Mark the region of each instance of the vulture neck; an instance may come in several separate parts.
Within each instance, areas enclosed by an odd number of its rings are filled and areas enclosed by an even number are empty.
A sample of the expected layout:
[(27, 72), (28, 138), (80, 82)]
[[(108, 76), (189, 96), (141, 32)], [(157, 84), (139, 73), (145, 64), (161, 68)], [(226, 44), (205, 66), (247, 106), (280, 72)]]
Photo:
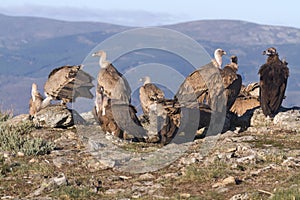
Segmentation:
[(106, 53), (104, 52), (103, 51), (99, 61), (99, 64), (101, 68), (107, 68), (110, 64), (106, 59)]
[(281, 62), (279, 58), (278, 54), (274, 54), (276, 55), (269, 56), (267, 60), (267, 63), (274, 63)]
[(144, 85), (151, 83), (151, 81), (150, 77), (145, 77), (144, 81)]
[(213, 56), (215, 57), (216, 67), (221, 68), (222, 64), (222, 56), (219, 54), (217, 53)]
[(37, 88), (34, 86), (32, 86), (31, 94), (33, 102), (34, 101), (36, 100), (36, 96), (38, 93)]

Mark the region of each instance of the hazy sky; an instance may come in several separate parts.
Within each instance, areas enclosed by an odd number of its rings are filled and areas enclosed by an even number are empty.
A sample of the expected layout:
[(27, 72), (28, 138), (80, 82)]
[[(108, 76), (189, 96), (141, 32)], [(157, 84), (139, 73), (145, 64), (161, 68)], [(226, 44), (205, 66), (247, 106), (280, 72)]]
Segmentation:
[(193, 20), (210, 19), (231, 19), (244, 20), (264, 24), (291, 26), (300, 28), (300, 2), (292, 0), (279, 1), (269, 0), (251, 0), (247, 1), (239, 0), (209, 0), (205, 1), (197, 0), (151, 0), (149, 1), (137, 0), (49, 0), (1, 0), (0, 13), (12, 15), (38, 16), (75, 21), (98, 21), (135, 26), (148, 26), (165, 24), (169, 24)]

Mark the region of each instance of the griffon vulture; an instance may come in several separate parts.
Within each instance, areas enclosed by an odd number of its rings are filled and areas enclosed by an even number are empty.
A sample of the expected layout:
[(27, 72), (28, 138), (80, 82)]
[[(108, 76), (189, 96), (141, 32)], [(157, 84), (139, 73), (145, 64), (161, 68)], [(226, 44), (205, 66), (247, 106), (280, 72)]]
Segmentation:
[(141, 78), (140, 81), (143, 82), (143, 86), (141, 86), (139, 91), (139, 95), (141, 106), (145, 116), (149, 116), (150, 108), (150, 106), (161, 99), (165, 98), (164, 97), (164, 92), (154, 84), (150, 82), (152, 81), (151, 80), (149, 76), (148, 76)]
[(43, 97), (38, 90), (37, 84), (33, 83), (32, 86), (31, 93), (31, 97), (29, 103), (29, 117), (32, 118), (42, 107), (42, 103), (44, 99)]
[(141, 141), (146, 134), (136, 115), (136, 109), (132, 105), (122, 102), (118, 101), (113, 103), (114, 100), (109, 98), (105, 95), (104, 96), (104, 91), (103, 87), (98, 87), (96, 91), (96, 95), (95, 106), (93, 112), (95, 118), (100, 125), (103, 131), (113, 134), (117, 137), (126, 139), (126, 135), (129, 134), (133, 135), (137, 140)]
[(77, 97), (82, 97), (92, 99), (93, 96), (90, 90), (94, 85), (92, 83), (93, 77), (88, 74), (82, 70), (83, 65), (76, 65), (74, 66), (63, 66), (55, 69), (50, 73), (46, 82), (44, 86), (44, 91), (46, 97), (43, 102), (43, 107), (49, 105), (51, 100), (61, 100), (63, 105), (69, 102), (74, 102)]
[[(214, 53), (214, 59), (209, 63), (194, 71), (184, 80), (175, 96), (175, 97), (180, 103), (195, 102), (203, 103), (208, 95), (208, 88), (214, 89), (210, 91), (212, 96), (220, 95), (221, 90), (222, 86), (222, 82), (218, 73), (221, 67), (222, 63), (222, 56), (226, 54), (225, 50), (220, 49), (216, 49)], [(212, 106), (215, 107), (217, 106)]]
[(236, 73), (238, 69), (237, 56), (232, 55), (234, 56), (231, 56), (231, 63), (226, 65), (223, 69), (224, 70), (220, 70), (221, 75), (223, 80), (224, 87), (227, 98), (227, 110), (228, 112), (234, 103), (240, 92), (242, 84), (242, 79), (240, 75)]
[(119, 100), (125, 103), (130, 103), (131, 89), (127, 81), (123, 76), (111, 63), (106, 60), (106, 52), (102, 50), (101, 50), (92, 54), (92, 56), (96, 57), (100, 57), (99, 61), (100, 69), (97, 79), (98, 83), (97, 87), (102, 87), (104, 91), (103, 90), (103, 94), (107, 96), (108, 98), (116, 100)]
[(232, 112), (239, 116), (241, 116), (245, 114), (248, 110), (251, 110), (256, 108), (260, 106), (259, 95), (259, 83), (257, 82), (253, 82), (255, 83), (251, 83), (246, 86), (244, 85), (242, 85), (241, 90), (239, 95), (236, 99), (230, 110)]
[(285, 96), (285, 91), (286, 89), (289, 72), (286, 61), (282, 62), (279, 58), (277, 51), (273, 46), (265, 51), (264, 50), (263, 54), (268, 56), (266, 63), (261, 66), (258, 73), (260, 76), (260, 102), (262, 110), (265, 116), (274, 117), (280, 107)]

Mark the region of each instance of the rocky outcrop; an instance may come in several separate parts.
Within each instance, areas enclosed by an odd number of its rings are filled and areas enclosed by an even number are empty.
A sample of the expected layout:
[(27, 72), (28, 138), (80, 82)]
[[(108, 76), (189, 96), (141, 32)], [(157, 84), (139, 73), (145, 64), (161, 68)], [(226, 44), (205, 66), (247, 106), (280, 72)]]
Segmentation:
[(68, 109), (67, 107), (60, 105), (51, 105), (41, 110), (37, 113), (34, 115), (33, 122), (37, 127), (52, 128), (58, 128), (69, 127), (75, 124), (82, 124), (86, 122), (84, 120), (76, 111)]

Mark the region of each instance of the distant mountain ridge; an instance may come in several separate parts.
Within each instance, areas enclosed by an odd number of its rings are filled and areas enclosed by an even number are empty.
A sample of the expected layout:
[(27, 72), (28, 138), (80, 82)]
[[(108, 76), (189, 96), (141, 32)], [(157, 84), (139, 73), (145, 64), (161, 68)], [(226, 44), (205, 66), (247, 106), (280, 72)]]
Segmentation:
[[(27, 106), (30, 95), (30, 87), (32, 82), (37, 82), (41, 91), (43, 84), (49, 73), (53, 68), (68, 64), (80, 64), (88, 53), (99, 43), (113, 35), (133, 28), (104, 23), (92, 22), (71, 22), (33, 17), (13, 17), (0, 14), (0, 58), (0, 106), (7, 107), (13, 107), (16, 113), (27, 112)], [(286, 57), (288, 61), (291, 72), (288, 89), (289, 96), (285, 101), (289, 105), (294, 105), (298, 99), (300, 83), (300, 71), (298, 67), (300, 62), (300, 58), (298, 54), (300, 47), (300, 29), (289, 27), (263, 25), (247, 22), (235, 20), (203, 20), (164, 26), (161, 27), (172, 29), (183, 33), (191, 37), (200, 43), (211, 56), (215, 48), (223, 48), (229, 55), (236, 54), (239, 58), (240, 67), (239, 71), (242, 75), (246, 83), (258, 80), (257, 72), (260, 65), (265, 62), (265, 57), (261, 55), (262, 51), (271, 46), (275, 46), (278, 50), (281, 57)], [(228, 57), (226, 57), (224, 63), (229, 62)], [(17, 92), (19, 97), (14, 97)]]

